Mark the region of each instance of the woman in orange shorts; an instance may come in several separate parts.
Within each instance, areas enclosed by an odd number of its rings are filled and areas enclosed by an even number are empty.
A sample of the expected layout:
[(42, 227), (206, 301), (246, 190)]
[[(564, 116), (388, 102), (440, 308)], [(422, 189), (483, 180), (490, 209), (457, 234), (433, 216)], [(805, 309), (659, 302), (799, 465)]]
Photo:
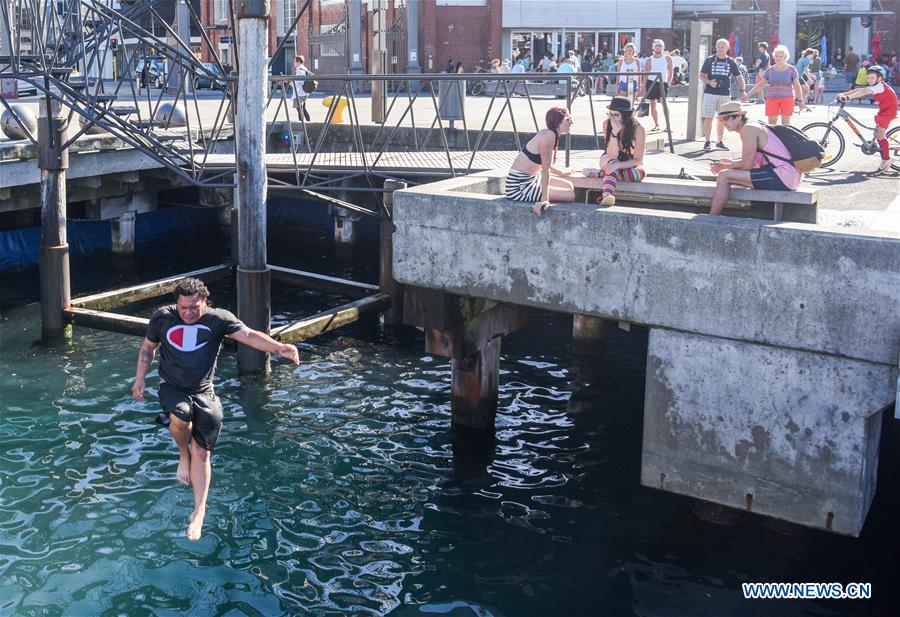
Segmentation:
[[(789, 125), (791, 116), (793, 112), (795, 99), (799, 100), (802, 95), (799, 78), (796, 68), (788, 64), (789, 52), (786, 46), (778, 45), (772, 53), (776, 63), (762, 72), (759, 81), (749, 92), (742, 96), (742, 100), (746, 100), (751, 95), (765, 87), (769, 88), (766, 97), (765, 108), (768, 124), (776, 125), (780, 115), (782, 125)], [(799, 109), (803, 110), (803, 104), (801, 100)]]

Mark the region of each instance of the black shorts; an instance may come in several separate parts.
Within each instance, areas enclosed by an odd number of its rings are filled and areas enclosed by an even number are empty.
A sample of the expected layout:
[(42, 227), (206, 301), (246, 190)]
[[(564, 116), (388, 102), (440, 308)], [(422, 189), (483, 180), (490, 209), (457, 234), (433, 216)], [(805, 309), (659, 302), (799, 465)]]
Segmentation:
[(663, 83), (662, 84), (657, 80), (651, 81), (646, 96), (647, 100), (659, 100), (667, 95), (667, 89), (668, 85)]
[(775, 172), (772, 166), (769, 165), (752, 169), (750, 171), (751, 182), (754, 189), (761, 190), (787, 191), (789, 190)]
[(191, 436), (203, 448), (211, 451), (217, 441), (222, 425), (223, 413), (220, 401), (213, 391), (194, 393), (186, 393), (167, 383), (161, 383), (159, 390), (159, 400), (165, 414), (171, 414), (185, 422), (192, 423)]

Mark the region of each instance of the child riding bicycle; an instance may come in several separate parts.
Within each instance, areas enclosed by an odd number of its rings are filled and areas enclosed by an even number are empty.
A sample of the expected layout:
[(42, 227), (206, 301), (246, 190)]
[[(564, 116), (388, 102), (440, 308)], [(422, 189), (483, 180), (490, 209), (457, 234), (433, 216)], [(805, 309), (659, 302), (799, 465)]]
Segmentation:
[(882, 172), (888, 169), (892, 164), (890, 156), (889, 144), (886, 138), (886, 131), (892, 121), (897, 117), (898, 105), (898, 98), (893, 89), (885, 83), (886, 72), (884, 68), (873, 64), (866, 69), (868, 86), (854, 89), (840, 94), (836, 97), (841, 102), (865, 96), (872, 96), (879, 107), (875, 119), (876, 128), (874, 134), (874, 139), (879, 145), (882, 161), (876, 172)]

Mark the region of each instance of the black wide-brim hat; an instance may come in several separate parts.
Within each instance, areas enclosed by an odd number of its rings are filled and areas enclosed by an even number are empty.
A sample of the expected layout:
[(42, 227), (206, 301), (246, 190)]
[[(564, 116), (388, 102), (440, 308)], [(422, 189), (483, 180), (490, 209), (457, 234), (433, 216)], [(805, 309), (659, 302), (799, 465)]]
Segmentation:
[(620, 96), (616, 96), (611, 99), (610, 104), (607, 108), (613, 111), (625, 112), (629, 112), (633, 111), (629, 97)]

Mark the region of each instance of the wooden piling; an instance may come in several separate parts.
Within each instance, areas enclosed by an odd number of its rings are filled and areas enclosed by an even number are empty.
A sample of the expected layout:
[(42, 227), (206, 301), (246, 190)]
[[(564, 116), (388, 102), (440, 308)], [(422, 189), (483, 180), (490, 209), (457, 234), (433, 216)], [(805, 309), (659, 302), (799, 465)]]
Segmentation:
[(41, 224), (42, 234), (39, 254), (40, 276), (42, 337), (48, 339), (71, 336), (71, 328), (64, 316), (63, 311), (70, 303), (70, 291), (69, 252), (66, 229), (66, 171), (69, 165), (68, 150), (64, 148), (67, 121), (60, 103), (47, 97), (40, 105), (40, 113), (38, 125), (38, 162), (41, 172)]
[[(265, 163), (265, 109), (266, 95), (269, 0), (243, 0), (236, 4), (239, 67), (238, 90), (240, 105), (236, 115), (237, 153), (237, 191), (239, 226), (238, 240), (237, 301), (239, 318), (251, 328), (268, 333), (270, 325), (270, 300), (271, 274), (267, 266), (266, 186), (267, 178)], [(244, 346), (238, 346), (238, 366), (241, 373), (266, 373), (269, 369), (269, 355)]]
[(608, 322), (602, 318), (585, 315), (577, 314), (573, 316), (573, 355), (577, 358), (583, 358), (599, 355), (602, 343), (606, 336)]
[(454, 426), (482, 430), (494, 430), (499, 382), (499, 358), (501, 337), (522, 327), (527, 322), (527, 311), (523, 308), (480, 299), (458, 297), (436, 291), (408, 287), (404, 292), (404, 316), (407, 322), (425, 327), (426, 351), (434, 355), (451, 358), (451, 398), (452, 422)]
[(383, 198), (385, 211), (382, 215), (380, 226), (380, 258), (379, 285), (381, 293), (388, 295), (392, 298), (391, 307), (383, 313), (384, 325), (389, 326), (403, 324), (403, 287), (393, 278), (393, 236), (395, 229), (393, 219), (394, 191), (405, 189), (408, 185), (404, 182), (389, 179), (384, 182), (385, 191)]

